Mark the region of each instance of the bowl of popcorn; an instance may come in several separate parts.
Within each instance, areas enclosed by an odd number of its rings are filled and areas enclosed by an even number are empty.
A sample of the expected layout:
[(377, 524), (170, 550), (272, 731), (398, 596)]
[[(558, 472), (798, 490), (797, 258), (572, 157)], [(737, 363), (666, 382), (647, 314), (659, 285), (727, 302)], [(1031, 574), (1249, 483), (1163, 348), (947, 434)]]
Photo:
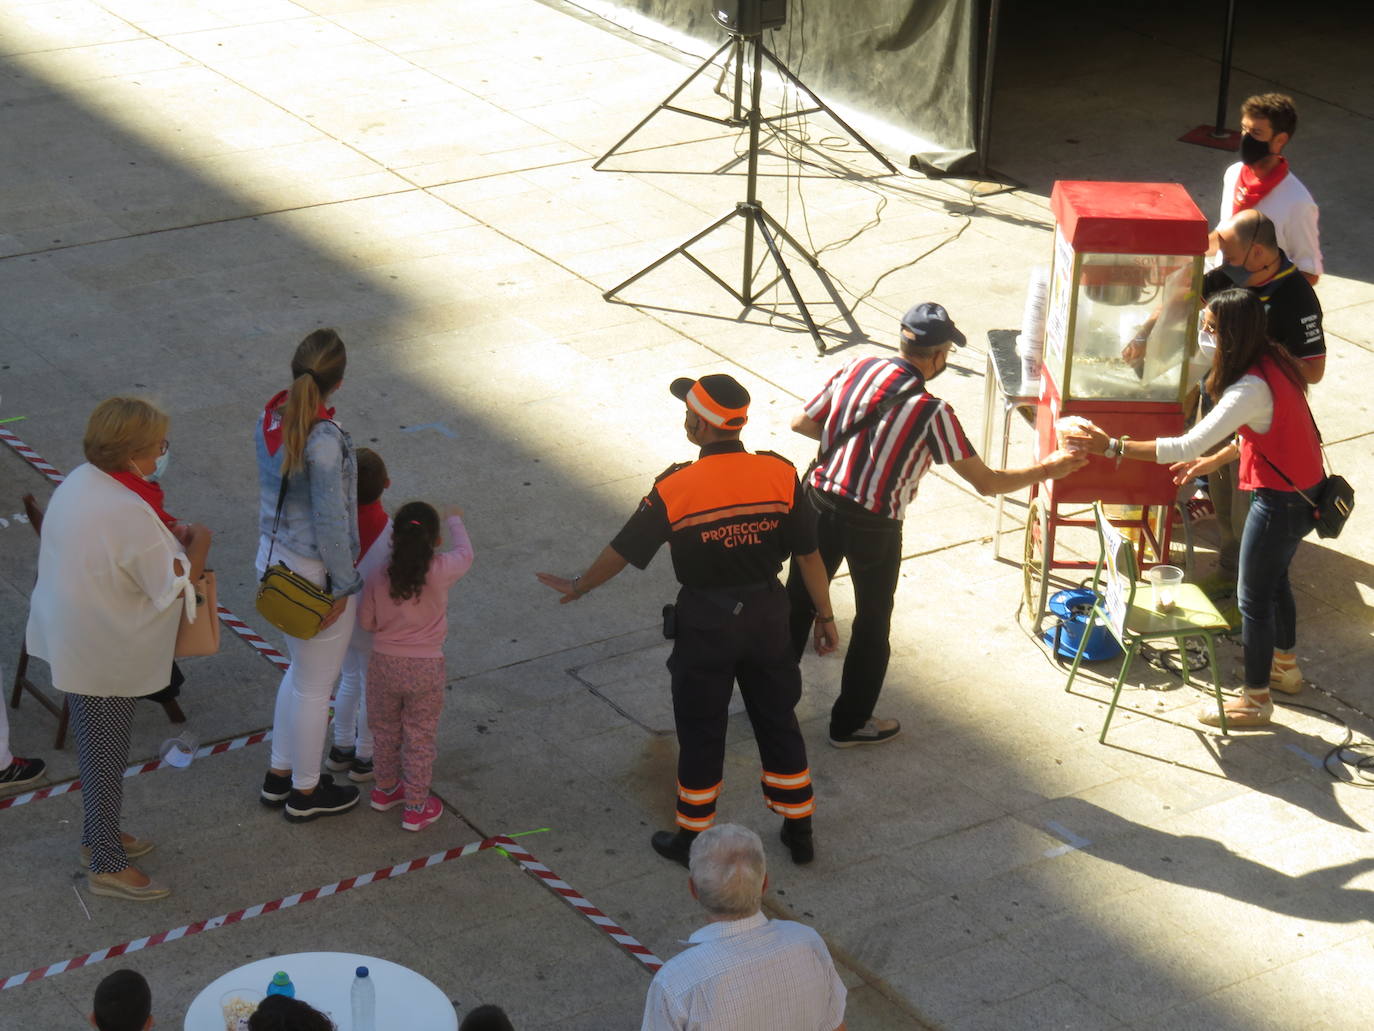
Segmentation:
[(221, 1006), (224, 1019), (225, 1031), (248, 1031), (248, 1022), (264, 997), (262, 993), (251, 989), (241, 988), (225, 992), (221, 998)]

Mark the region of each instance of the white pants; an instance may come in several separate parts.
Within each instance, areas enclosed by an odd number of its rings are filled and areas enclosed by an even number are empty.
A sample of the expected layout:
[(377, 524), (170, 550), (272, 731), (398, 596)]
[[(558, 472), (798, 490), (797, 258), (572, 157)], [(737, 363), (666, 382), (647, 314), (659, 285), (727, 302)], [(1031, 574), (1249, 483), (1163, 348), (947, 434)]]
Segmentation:
[(365, 694), (366, 686), (366, 672), (371, 652), (350, 643), (346, 651), (334, 704), (333, 745), (341, 749), (354, 748), (356, 756), (361, 759), (371, 759), (374, 750), (373, 738), (368, 722)]
[[(329, 697), (338, 679), (353, 632), (357, 612), (356, 597), (350, 596), (345, 610), (333, 624), (310, 640), (303, 640), (286, 635), (286, 643), (291, 663), (279, 686), (273, 719), (271, 768), (291, 770), (293, 788), (311, 792), (318, 784), (328, 720)], [(321, 587), (325, 582), (325, 570), (322, 561), (292, 554), (278, 547), (272, 553), (273, 562), (282, 561), (290, 568)], [(259, 574), (266, 570), (267, 542), (264, 537), (258, 553)]]

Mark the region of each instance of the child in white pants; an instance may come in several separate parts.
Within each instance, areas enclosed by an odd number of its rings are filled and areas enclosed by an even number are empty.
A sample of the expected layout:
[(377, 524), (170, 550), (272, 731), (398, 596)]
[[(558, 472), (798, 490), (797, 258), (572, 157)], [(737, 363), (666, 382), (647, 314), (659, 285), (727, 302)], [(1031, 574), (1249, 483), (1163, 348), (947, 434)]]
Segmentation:
[[(361, 783), (373, 780), (373, 736), (369, 727), (365, 697), (367, 668), (372, 649), (372, 635), (357, 624), (344, 659), (333, 706), (333, 741), (324, 766), (331, 771), (348, 773), (350, 781)], [(356, 452), (357, 470), (358, 520), (361, 558), (358, 564), (359, 573), (365, 579), (384, 549), (371, 547), (389, 526), (389, 520), (381, 501), (383, 493), (390, 485), (386, 467), (379, 454), (368, 448), (358, 448)]]

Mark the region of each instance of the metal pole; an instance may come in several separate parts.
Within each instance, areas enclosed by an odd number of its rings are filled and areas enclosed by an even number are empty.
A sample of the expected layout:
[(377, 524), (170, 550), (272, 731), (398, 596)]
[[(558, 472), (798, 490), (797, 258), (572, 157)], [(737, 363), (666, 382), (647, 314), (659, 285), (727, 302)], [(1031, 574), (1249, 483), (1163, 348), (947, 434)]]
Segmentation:
[(734, 44), (734, 81), (732, 118), (737, 122), (743, 119), (742, 101), (743, 51), (744, 41), (743, 37), (736, 36), (732, 37)]
[(977, 146), (978, 154), (978, 170), (980, 175), (987, 175), (993, 98), (995, 62), (1000, 12), (1000, 0), (991, 0), (990, 6), (981, 100), (979, 112), (979, 122)]
[(1218, 94), (1217, 111), (1212, 135), (1217, 138), (1225, 137), (1230, 134), (1226, 128), (1226, 111), (1228, 99), (1229, 79), (1231, 70), (1236, 11), (1237, 5), (1236, 0), (1228, 0), (1226, 20), (1224, 31)]
[(757, 191), (758, 156), (760, 147), (762, 54), (761, 35), (749, 38), (753, 48), (752, 79), (750, 86), (751, 100), (748, 114), (749, 126), (749, 147), (747, 171), (747, 196), (745, 205), (751, 216), (746, 218), (742, 295), (746, 307), (753, 305), (753, 252), (755, 221), (752, 215), (758, 210)]

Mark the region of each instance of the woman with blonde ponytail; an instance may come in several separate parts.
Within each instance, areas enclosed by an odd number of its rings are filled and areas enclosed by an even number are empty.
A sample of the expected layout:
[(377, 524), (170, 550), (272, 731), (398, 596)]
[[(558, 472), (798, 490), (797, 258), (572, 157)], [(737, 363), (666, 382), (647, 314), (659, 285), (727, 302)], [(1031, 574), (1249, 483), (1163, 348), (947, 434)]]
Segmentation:
[(260, 489), (258, 576), (278, 561), (332, 593), (335, 603), (317, 635), (307, 640), (286, 636), (291, 664), (279, 687), (274, 715), (271, 762), (259, 795), (264, 805), (283, 808), (288, 821), (300, 822), (353, 809), (360, 793), (356, 787), (336, 784), (319, 770), (326, 731), (330, 693), (339, 675), (356, 619), (355, 596), (363, 586), (354, 566), (359, 556), (356, 495), (357, 476), (353, 444), (325, 403), (344, 380), (346, 348), (335, 329), (319, 329), (305, 337), (291, 360), (291, 385), (268, 401), (255, 431)]

